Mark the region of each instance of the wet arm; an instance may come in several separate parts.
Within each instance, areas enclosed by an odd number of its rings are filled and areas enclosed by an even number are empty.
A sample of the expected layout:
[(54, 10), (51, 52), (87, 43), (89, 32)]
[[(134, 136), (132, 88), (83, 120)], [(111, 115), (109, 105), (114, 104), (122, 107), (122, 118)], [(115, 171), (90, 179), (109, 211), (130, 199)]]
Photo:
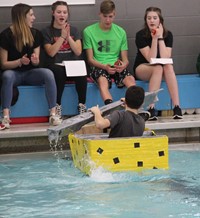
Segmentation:
[(95, 124), (97, 128), (101, 129), (108, 128), (110, 126), (110, 122), (109, 120), (102, 117), (101, 112), (98, 107), (93, 107), (89, 110), (91, 110), (95, 117)]

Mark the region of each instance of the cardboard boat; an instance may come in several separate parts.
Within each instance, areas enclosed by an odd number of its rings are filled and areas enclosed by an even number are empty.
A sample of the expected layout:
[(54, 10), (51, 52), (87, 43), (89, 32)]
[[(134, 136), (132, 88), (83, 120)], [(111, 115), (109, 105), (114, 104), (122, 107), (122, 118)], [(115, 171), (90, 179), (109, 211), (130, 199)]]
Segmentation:
[(101, 167), (106, 170), (112, 172), (137, 171), (153, 169), (168, 169), (168, 137), (164, 135), (157, 136), (154, 132), (150, 131), (145, 131), (143, 137), (112, 138), (108, 138), (108, 134), (69, 134), (69, 141), (74, 165), (84, 173), (91, 176), (92, 171), (97, 169)]

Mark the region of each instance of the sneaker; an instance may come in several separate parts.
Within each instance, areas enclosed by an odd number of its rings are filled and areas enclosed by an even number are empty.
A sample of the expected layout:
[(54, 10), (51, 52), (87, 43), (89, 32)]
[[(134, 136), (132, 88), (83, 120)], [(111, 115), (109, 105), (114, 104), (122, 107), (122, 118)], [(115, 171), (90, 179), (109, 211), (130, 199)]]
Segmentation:
[(4, 127), (8, 129), (10, 128), (10, 124), (11, 120), (6, 116), (4, 116), (2, 120), (2, 125), (6, 126)]
[(62, 121), (61, 117), (56, 114), (57, 115), (53, 114), (49, 117), (49, 124), (55, 126), (59, 125), (63, 122)]
[(158, 117), (157, 117), (155, 108), (153, 107), (154, 108), (149, 108), (148, 112), (149, 112), (151, 116), (150, 116), (148, 120), (151, 121), (159, 120), (158, 119)]
[(151, 115), (149, 111), (141, 111), (143, 112), (139, 112), (138, 115), (142, 117), (144, 120), (145, 121), (149, 120), (149, 119)]
[(0, 130), (2, 130), (6, 129), (5, 125), (4, 124), (0, 124)]
[(182, 119), (183, 118), (181, 109), (178, 105), (174, 107), (173, 112), (173, 119)]
[(62, 116), (62, 106), (58, 104), (56, 104), (56, 113), (59, 117), (60, 115), (60, 119)]
[(85, 105), (81, 103), (79, 103), (78, 108), (79, 115), (80, 114), (87, 112), (87, 109)]

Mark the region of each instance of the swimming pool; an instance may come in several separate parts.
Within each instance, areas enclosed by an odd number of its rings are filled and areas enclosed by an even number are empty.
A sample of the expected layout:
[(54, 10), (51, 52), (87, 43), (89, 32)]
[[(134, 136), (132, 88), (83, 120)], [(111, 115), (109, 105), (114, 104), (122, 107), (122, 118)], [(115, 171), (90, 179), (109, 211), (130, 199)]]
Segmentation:
[(200, 217), (200, 151), (171, 151), (169, 153), (169, 159), (170, 169), (166, 171), (155, 170), (138, 173), (114, 173), (104, 172), (100, 169), (93, 173), (91, 177), (86, 176), (74, 167), (72, 160), (70, 158), (62, 159), (62, 154), (56, 153), (44, 153), (5, 155), (0, 156), (0, 218), (27, 218), (31, 217), (44, 218), (82, 218), (83, 216), (89, 218), (111, 218), (115, 217), (120, 218), (163, 218), (168, 217), (179, 218)]

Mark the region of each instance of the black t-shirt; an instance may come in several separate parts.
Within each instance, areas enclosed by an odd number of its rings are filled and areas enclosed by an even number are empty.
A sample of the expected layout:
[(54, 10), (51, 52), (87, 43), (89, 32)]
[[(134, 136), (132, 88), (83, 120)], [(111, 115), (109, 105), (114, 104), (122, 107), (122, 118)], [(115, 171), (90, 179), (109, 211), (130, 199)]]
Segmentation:
[[(72, 50), (68, 41), (66, 40), (65, 40), (60, 48), (58, 52), (53, 58), (49, 56), (46, 53), (47, 58), (47, 62), (46, 64), (58, 63), (62, 63), (62, 61), (69, 60), (76, 60), (81, 58), (77, 56), (76, 56)], [(50, 26), (49, 26), (42, 30), (44, 45), (47, 44), (54, 44), (56, 41), (61, 35), (61, 29), (57, 29)], [(70, 26), (70, 35), (75, 41), (77, 40), (81, 40), (81, 36), (77, 28), (73, 26)]]
[[(31, 28), (31, 30), (34, 40), (33, 46), (31, 47), (27, 45), (23, 47), (22, 52), (19, 52), (16, 48), (15, 43), (14, 36), (10, 28), (11, 27), (7, 27), (0, 35), (0, 47), (8, 51), (8, 61), (11, 61), (19, 59), (26, 54), (27, 54), (29, 58), (33, 52), (35, 48), (39, 47), (42, 43), (42, 34), (37, 29)], [(34, 66), (30, 63), (29, 65), (23, 65), (20, 67), (15, 68), (14, 70), (15, 70), (23, 71), (28, 70), (36, 67)]]
[(145, 122), (143, 118), (141, 116), (130, 111), (126, 111), (124, 110), (118, 111), (116, 110), (108, 116), (106, 117), (110, 122), (111, 125), (110, 126), (111, 130), (109, 136), (109, 138), (122, 137), (127, 137), (142, 136), (145, 128)]
[[(152, 37), (147, 38), (145, 35), (145, 33), (144, 29), (143, 29), (136, 33), (136, 36), (135, 41), (137, 48), (137, 54), (136, 56), (134, 66), (133, 68), (134, 72), (138, 65), (145, 63), (149, 63), (148, 62), (142, 54), (139, 49), (140, 49), (144, 48), (148, 46), (151, 47), (152, 41)], [(164, 40), (166, 47), (171, 47), (172, 49), (173, 43), (173, 36), (171, 32), (169, 30), (167, 34), (167, 35), (164, 39)], [(159, 50), (159, 46), (158, 48), (158, 53), (157, 58), (160, 58)]]

